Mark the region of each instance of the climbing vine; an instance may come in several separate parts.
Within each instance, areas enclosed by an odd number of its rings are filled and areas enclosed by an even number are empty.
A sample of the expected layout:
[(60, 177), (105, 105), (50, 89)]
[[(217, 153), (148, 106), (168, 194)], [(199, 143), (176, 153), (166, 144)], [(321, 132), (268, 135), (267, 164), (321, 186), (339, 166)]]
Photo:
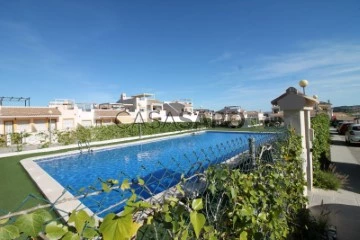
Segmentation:
[(343, 176), (339, 174), (334, 173), (335, 168), (331, 168), (331, 158), (330, 145), (331, 141), (330, 130), (330, 120), (328, 114), (317, 114), (312, 120), (312, 127), (314, 130), (314, 138), (312, 150), (313, 156), (313, 166), (314, 186), (325, 189), (337, 190), (341, 185)]
[(322, 157), (326, 157), (330, 160), (330, 122), (329, 118), (327, 114), (319, 114), (312, 118), (311, 123), (313, 129), (314, 129), (313, 154), (313, 162), (314, 170), (315, 172), (319, 170), (320, 170), (320, 161)]

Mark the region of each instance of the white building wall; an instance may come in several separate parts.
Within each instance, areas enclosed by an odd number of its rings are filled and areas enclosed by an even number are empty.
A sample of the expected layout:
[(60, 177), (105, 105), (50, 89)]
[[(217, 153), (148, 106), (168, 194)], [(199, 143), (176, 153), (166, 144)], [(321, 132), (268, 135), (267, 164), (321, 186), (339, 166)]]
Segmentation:
[(75, 126), (76, 124), (75, 128), (80, 125), (86, 127), (95, 126), (95, 118), (94, 109), (91, 109), (91, 111), (84, 111), (75, 106), (75, 115), (76, 113)]
[(60, 131), (70, 130), (76, 127), (75, 120), (76, 116), (74, 102), (70, 100), (56, 100), (54, 101), (49, 103), (49, 107), (53, 107), (58, 109), (61, 113), (58, 120), (57, 129)]

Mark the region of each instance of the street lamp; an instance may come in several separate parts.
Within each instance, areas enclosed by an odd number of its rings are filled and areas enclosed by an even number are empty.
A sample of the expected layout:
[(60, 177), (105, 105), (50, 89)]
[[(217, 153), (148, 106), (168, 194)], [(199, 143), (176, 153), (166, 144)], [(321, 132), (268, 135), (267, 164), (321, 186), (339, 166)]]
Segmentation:
[(50, 145), (52, 141), (51, 128), (51, 116), (53, 112), (51, 111), (53, 110), (49, 110), (48, 113), (50, 114), (49, 123), (49, 139)]
[(300, 80), (299, 82), (299, 86), (303, 88), (303, 93), (305, 96), (305, 88), (308, 84), (308, 81), (306, 80)]

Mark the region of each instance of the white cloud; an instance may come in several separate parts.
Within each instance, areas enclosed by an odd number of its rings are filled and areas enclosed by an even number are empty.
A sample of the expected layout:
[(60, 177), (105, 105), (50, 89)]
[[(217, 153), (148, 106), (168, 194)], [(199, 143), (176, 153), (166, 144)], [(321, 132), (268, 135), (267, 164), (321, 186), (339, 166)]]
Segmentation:
[(224, 52), (224, 53), (217, 57), (209, 61), (210, 63), (214, 63), (221, 62), (231, 59), (233, 55), (231, 54), (233, 53), (228, 52)]
[(323, 100), (330, 99), (335, 105), (348, 105), (359, 104), (358, 99), (360, 76), (360, 43), (354, 43), (312, 42), (303, 44), (285, 53), (263, 56), (254, 59), (254, 64), (249, 65), (241, 71), (235, 71), (232, 69), (227, 73), (223, 72), (219, 74), (217, 86), (222, 86), (226, 89), (219, 99), (223, 103), (228, 105), (232, 103), (251, 108), (270, 108), (270, 101), (283, 93), (288, 87), (293, 86), (299, 88), (298, 83), (299, 79), (306, 79), (310, 82), (306, 92), (310, 95), (316, 94)]
[(338, 73), (342, 73), (354, 71), (354, 64), (358, 64), (355, 68), (360, 68), (360, 44), (328, 44), (330, 43), (323, 44), (319, 43), (319, 44), (306, 48), (302, 48), (293, 52), (289, 53), (272, 56), (267, 56), (260, 59), (260, 64), (263, 62), (262, 66), (253, 74), (255, 74), (254, 78), (259, 79), (266, 79), (286, 76), (290, 74), (295, 74), (328, 75), (330, 72), (323, 72), (326, 70), (331, 70), (331, 68), (337, 68)]

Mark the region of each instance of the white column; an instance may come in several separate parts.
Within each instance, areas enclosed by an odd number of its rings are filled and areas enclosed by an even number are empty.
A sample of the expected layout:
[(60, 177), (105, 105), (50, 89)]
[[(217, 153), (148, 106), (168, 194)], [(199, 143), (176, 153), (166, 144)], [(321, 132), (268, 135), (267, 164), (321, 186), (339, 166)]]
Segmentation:
[[(294, 128), (296, 133), (301, 136), (301, 142), (302, 150), (301, 154), (302, 164), (302, 168), (304, 176), (305, 181), (307, 181), (307, 168), (308, 150), (306, 142), (306, 132), (305, 115), (303, 110), (284, 110), (284, 120), (285, 124), (293, 128)], [(307, 191), (305, 186), (304, 191), (304, 195), (307, 196)]]
[(304, 111), (305, 115), (305, 130), (306, 128), (305, 135), (306, 133), (305, 138), (307, 150), (307, 169), (306, 167), (307, 175), (307, 187), (309, 191), (311, 191), (313, 186), (313, 173), (312, 154), (311, 150), (312, 146), (312, 136), (310, 116), (310, 111), (308, 110), (306, 110)]

